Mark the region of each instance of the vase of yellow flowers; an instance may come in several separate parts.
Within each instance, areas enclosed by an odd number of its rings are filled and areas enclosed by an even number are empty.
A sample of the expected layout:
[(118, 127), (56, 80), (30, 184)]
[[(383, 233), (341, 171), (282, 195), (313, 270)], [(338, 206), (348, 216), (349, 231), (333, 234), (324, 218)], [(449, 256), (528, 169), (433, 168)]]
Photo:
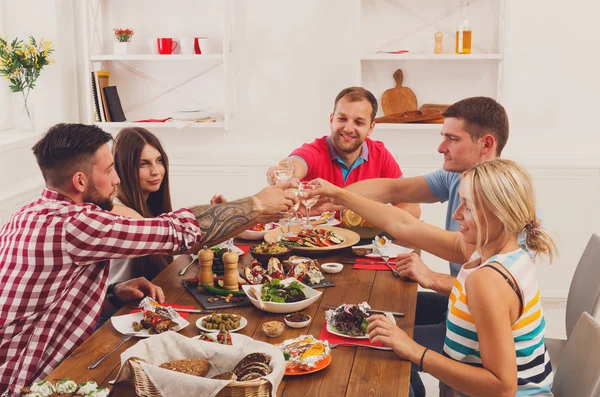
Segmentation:
[(128, 54), (129, 50), (128, 47), (133, 35), (134, 35), (134, 31), (128, 28), (124, 29), (120, 28), (113, 29), (114, 35), (117, 38), (118, 42), (114, 44), (114, 53), (121, 55)]
[(37, 80), (43, 68), (54, 63), (50, 55), (54, 50), (51, 42), (43, 39), (36, 41), (34, 37), (30, 36), (27, 42), (16, 38), (11, 42), (7, 37), (0, 37), (0, 75), (9, 81), (9, 87), (12, 92), (18, 93), (22, 103), (22, 106), (20, 127), (22, 131), (28, 131), (35, 130), (35, 117), (33, 105), (29, 99), (31, 91), (35, 86)]

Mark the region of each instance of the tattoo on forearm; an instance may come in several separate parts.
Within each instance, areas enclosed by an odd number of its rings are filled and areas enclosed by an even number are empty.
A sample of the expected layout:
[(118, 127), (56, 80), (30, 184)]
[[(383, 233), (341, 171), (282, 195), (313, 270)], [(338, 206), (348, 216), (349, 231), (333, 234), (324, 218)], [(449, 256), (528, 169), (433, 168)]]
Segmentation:
[(248, 224), (259, 215), (252, 210), (252, 201), (249, 197), (239, 200), (221, 204), (213, 205), (204, 205), (191, 208), (193, 213), (196, 218), (201, 229), (204, 233), (203, 242), (215, 240), (232, 233), (238, 229)]

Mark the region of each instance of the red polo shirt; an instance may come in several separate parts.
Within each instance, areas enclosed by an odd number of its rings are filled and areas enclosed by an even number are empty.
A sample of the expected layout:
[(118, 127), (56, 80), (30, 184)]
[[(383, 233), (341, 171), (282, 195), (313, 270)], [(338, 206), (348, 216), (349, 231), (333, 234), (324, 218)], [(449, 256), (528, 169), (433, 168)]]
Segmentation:
[(308, 181), (317, 178), (322, 178), (339, 187), (343, 187), (362, 180), (376, 178), (398, 178), (402, 176), (400, 167), (381, 141), (374, 141), (367, 137), (362, 146), (360, 155), (351, 167), (346, 166), (336, 153), (332, 145), (330, 136), (323, 136), (308, 144), (304, 144), (299, 148), (293, 151), (290, 155), (301, 159), (307, 164), (307, 173), (303, 180)]

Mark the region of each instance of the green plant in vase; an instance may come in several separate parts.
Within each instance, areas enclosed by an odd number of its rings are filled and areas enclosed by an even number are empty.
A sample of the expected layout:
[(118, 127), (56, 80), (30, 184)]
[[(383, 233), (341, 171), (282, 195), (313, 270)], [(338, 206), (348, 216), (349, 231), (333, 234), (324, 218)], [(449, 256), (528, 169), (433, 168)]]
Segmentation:
[(12, 92), (17, 93), (21, 93), (23, 101), (23, 129), (34, 129), (34, 115), (32, 107), (28, 101), (31, 90), (35, 87), (36, 82), (39, 77), (42, 70), (46, 65), (50, 65), (55, 63), (54, 59), (49, 56), (53, 53), (52, 42), (44, 40), (43, 38), (38, 41), (32, 36), (26, 41), (16, 38), (11, 42), (6, 35), (5, 37), (0, 37), (0, 75), (9, 81), (9, 87)]

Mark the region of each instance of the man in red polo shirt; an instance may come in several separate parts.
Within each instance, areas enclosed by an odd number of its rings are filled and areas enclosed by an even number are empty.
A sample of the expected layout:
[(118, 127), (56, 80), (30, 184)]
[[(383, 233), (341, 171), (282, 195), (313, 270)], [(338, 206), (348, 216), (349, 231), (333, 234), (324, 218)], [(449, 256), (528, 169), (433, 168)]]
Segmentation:
[[(315, 139), (312, 143), (305, 144), (291, 153), (289, 157), (293, 159), (294, 167), (293, 177), (307, 181), (317, 178), (322, 178), (338, 186), (343, 187), (362, 180), (376, 178), (402, 178), (402, 171), (392, 155), (380, 141), (374, 141), (369, 138), (375, 126), (374, 120), (378, 109), (377, 100), (371, 92), (361, 87), (350, 87), (341, 91), (335, 99), (333, 112), (330, 116), (331, 135)], [(407, 203), (393, 203), (417, 217), (421, 216), (419, 204)], [(275, 180), (272, 168), (267, 171), (267, 178), (270, 184), (274, 184)]]

